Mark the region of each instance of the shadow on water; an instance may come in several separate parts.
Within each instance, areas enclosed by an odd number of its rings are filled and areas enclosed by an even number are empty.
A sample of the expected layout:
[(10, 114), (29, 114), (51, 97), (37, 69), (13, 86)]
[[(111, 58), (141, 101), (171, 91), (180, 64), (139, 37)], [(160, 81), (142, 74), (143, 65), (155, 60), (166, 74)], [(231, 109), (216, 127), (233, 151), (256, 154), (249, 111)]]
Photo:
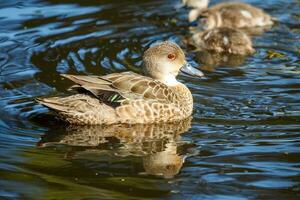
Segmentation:
[[(263, 8), (280, 22), (264, 34), (254, 36), (253, 41), (256, 51), (255, 55), (245, 58), (204, 54), (192, 51), (183, 43), (189, 31), (186, 21), (187, 9), (179, 7), (179, 1), (167, 0), (85, 1), (30, 0), (25, 2), (0, 1), (0, 26), (4, 27), (0, 35), (0, 198), (11, 199), (182, 199), (299, 199), (300, 189), (300, 152), (300, 103), (300, 29), (299, 16), (300, 2), (295, 0), (264, 1), (254, 0), (245, 1)], [(37, 97), (64, 94), (71, 83), (60, 77), (60, 73), (101, 75), (129, 70), (140, 72), (142, 54), (154, 41), (171, 40), (181, 45), (186, 52), (189, 61), (205, 70), (207, 80), (198, 80), (179, 76), (180, 81), (188, 85), (194, 96), (194, 108), (193, 120), (174, 124), (135, 126), (118, 125), (109, 127), (102, 126), (88, 127), (68, 126), (49, 117), (39, 118), (49, 111), (32, 100)], [(222, 2), (216, 0), (211, 3)]]

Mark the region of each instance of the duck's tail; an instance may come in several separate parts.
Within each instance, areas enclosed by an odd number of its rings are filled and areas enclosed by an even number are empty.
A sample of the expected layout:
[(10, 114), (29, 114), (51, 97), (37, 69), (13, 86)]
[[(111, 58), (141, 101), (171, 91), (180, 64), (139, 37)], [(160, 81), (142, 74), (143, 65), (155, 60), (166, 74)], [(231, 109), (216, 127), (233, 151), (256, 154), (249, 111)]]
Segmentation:
[(45, 106), (52, 110), (59, 112), (67, 112), (67, 110), (68, 110), (66, 106), (64, 106), (53, 98), (36, 98), (35, 101), (40, 104)]
[(77, 94), (71, 96), (65, 97), (61, 97), (39, 98), (35, 99), (38, 103), (43, 105), (54, 111), (60, 119), (61, 119), (72, 124), (88, 124), (92, 125), (97, 124), (112, 124), (116, 122), (116, 116), (115, 109), (101, 102), (97, 99), (84, 94)]

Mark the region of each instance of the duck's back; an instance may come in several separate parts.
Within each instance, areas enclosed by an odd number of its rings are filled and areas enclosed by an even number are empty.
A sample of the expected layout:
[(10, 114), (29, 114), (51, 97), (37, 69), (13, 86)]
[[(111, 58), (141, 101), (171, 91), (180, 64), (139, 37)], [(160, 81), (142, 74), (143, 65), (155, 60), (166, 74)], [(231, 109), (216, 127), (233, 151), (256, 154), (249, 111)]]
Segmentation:
[(201, 14), (204, 18), (204, 22), (208, 28), (219, 27), (245, 28), (248, 27), (265, 26), (274, 24), (272, 18), (261, 9), (244, 3), (238, 3), (232, 2), (234, 3), (221, 3), (204, 10)]

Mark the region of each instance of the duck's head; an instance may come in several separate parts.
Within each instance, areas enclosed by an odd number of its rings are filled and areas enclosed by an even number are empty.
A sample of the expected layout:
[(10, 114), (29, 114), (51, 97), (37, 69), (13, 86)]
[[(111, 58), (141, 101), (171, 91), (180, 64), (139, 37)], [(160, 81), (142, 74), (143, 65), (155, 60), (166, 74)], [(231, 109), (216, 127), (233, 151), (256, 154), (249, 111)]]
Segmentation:
[(197, 77), (204, 77), (203, 73), (199, 70), (192, 67), (186, 60), (185, 55), (182, 49), (175, 43), (166, 41), (167, 42), (162, 42), (155, 45), (146, 50), (143, 57), (145, 69), (147, 74), (151, 77), (164, 83), (169, 86), (173, 86), (178, 84), (176, 77), (180, 71), (189, 75)]
[(187, 7), (192, 8), (190, 11), (188, 15), (188, 19), (191, 24), (191, 25), (196, 24), (197, 24), (196, 20), (197, 20), (199, 16), (204, 9), (208, 8), (209, 0), (182, 0), (182, 4)]
[(209, 1), (210, 0), (182, 0), (182, 4), (185, 6), (196, 9), (206, 9), (208, 7)]

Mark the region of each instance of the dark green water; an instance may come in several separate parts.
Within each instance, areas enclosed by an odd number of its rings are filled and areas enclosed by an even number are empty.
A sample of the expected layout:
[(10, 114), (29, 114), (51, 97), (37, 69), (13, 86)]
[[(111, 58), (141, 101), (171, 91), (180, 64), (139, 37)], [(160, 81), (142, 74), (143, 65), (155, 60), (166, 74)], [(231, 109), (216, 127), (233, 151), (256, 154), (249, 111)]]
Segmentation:
[(190, 80), (185, 77), (180, 77), (181, 81), (188, 84), (194, 95), (195, 107), (192, 122), (186, 121), (176, 125), (146, 126), (74, 127), (59, 124), (47, 116), (43, 116), (48, 110), (32, 101), (35, 97), (64, 94), (71, 83), (60, 78), (60, 73), (101, 75), (128, 70), (140, 71), (142, 53), (149, 45), (158, 40), (174, 40), (186, 50), (189, 60), (195, 65), (201, 65), (198, 54), (188, 50), (183, 42), (188, 32), (186, 17), (187, 10), (179, 7), (179, 1), (171, 0), (146, 1), (138, 0), (115, 1), (111, 0), (98, 1), (94, 0), (39, 0), (17, 1), (1, 0), (0, 5), (0, 156), (0, 199), (210, 199), (215, 200), (274, 199), (300, 199), (300, 4), (299, 0), (248, 0), (248, 2), (261, 7), (279, 20), (278, 24), (265, 34), (253, 38), (257, 52), (243, 63), (233, 67), (218, 67), (213, 70), (209, 68), (205, 72), (207, 80)]

